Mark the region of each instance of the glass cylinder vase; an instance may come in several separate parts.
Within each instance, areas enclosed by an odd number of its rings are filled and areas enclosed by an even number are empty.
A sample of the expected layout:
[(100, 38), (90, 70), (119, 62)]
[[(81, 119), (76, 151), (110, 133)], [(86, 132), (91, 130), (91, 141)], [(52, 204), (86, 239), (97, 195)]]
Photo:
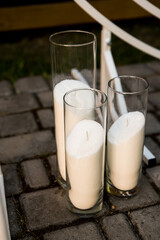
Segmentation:
[(54, 112), (55, 122), (55, 131), (57, 151), (57, 163), (56, 178), (61, 185), (65, 187), (66, 176), (65, 169), (65, 158), (64, 135), (64, 125), (63, 102), (63, 97), (66, 92), (72, 89), (77, 88), (88, 88), (92, 87), (95, 88), (96, 84), (96, 36), (92, 33), (84, 31), (72, 30), (60, 32), (54, 34), (50, 36), (49, 40), (50, 40), (51, 65), (52, 73), (53, 97)]
[(147, 107), (148, 91), (148, 85), (147, 81), (139, 77), (133, 76), (119, 76), (112, 79), (108, 82), (108, 109), (107, 132), (107, 155), (106, 170), (107, 192), (120, 197), (130, 197), (134, 195), (138, 192), (139, 188), (139, 182), (141, 175), (141, 169), (143, 153), (144, 141), (145, 127)]
[(103, 199), (104, 178), (105, 150), (106, 121), (107, 105), (107, 98), (104, 92), (93, 89), (76, 89), (66, 93), (64, 97), (65, 119), (65, 129), (66, 163), (66, 172), (67, 178), (66, 182), (67, 188), (67, 206), (70, 211), (84, 217), (95, 214), (102, 209)]

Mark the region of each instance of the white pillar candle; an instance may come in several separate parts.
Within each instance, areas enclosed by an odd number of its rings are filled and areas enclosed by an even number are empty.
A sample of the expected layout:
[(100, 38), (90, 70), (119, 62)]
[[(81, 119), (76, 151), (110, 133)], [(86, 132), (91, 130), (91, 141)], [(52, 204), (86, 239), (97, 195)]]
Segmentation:
[(144, 136), (145, 116), (140, 112), (136, 111), (134, 112), (130, 112), (123, 115), (115, 121), (111, 127), (108, 132), (107, 149), (107, 159), (109, 167), (109, 173), (110, 179), (115, 187), (121, 190), (127, 191), (133, 189), (137, 185), (138, 181), (139, 173), (141, 166), (143, 147), (144, 140)]
[[(63, 101), (63, 97), (67, 91), (77, 88), (90, 88), (86, 84), (79, 81), (77, 80), (67, 79), (62, 81), (55, 86), (53, 91), (55, 92), (53, 93), (54, 99), (54, 106), (55, 122), (55, 126), (56, 138), (57, 148), (58, 162), (60, 173), (63, 179), (66, 180), (65, 165), (65, 156), (64, 137), (64, 114)], [(86, 96), (82, 99), (81, 99), (84, 104), (87, 99), (87, 96)]]
[(98, 200), (100, 192), (103, 188), (104, 170), (104, 150), (105, 152), (104, 145), (104, 130), (102, 126), (98, 122), (91, 120), (83, 120), (78, 122), (67, 137), (66, 142), (66, 153), (67, 171), (70, 184), (71, 188), (69, 191), (69, 196), (70, 200), (74, 206), (80, 209), (88, 209), (94, 206)]

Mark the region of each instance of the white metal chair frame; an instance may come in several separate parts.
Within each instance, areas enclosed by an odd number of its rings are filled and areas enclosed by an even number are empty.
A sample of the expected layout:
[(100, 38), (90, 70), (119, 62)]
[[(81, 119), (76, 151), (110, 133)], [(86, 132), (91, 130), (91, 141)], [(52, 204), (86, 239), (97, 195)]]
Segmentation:
[[(74, 0), (78, 5), (94, 19), (100, 24), (102, 25), (101, 38), (101, 58), (100, 81), (100, 87), (102, 91), (107, 92), (107, 81), (112, 78), (118, 75), (114, 61), (111, 51), (111, 33), (115, 34), (118, 37), (129, 44), (138, 49), (158, 59), (160, 59), (160, 50), (157, 49), (139, 40), (126, 32), (113, 23), (109, 20), (91, 5), (88, 1), (84, 0)], [(153, 15), (159, 19), (160, 17), (160, 9), (159, 9), (155, 6), (146, 0), (133, 0), (134, 2), (138, 4)], [(145, 161), (147, 165), (152, 165), (153, 162), (155, 162), (155, 157), (149, 150), (145, 145), (144, 147), (144, 161)], [(122, 97), (120, 100), (119, 98), (119, 104), (121, 112), (123, 113), (127, 112), (125, 101)], [(117, 90), (122, 90), (120, 81), (116, 86)]]

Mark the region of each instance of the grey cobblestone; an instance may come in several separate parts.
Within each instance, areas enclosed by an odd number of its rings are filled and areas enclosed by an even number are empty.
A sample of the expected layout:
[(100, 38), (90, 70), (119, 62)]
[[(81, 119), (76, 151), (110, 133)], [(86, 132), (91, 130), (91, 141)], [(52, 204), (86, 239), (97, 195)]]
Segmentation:
[(32, 157), (37, 157), (35, 156), (43, 155), (55, 152), (56, 150), (55, 141), (51, 132), (47, 130), (45, 131), (35, 132), (35, 133), (17, 136), (8, 138), (0, 139), (0, 149), (1, 157), (0, 161), (3, 163), (7, 163), (18, 162), (25, 159)]
[(22, 194), (20, 198), (20, 200), (21, 204), (25, 211), (27, 222), (30, 230), (37, 230), (42, 228), (42, 229), (52, 225), (65, 224), (73, 222), (74, 220), (78, 219), (78, 217), (70, 213), (66, 208), (65, 195), (66, 195), (64, 189), (54, 188), (53, 189), (49, 189), (45, 190), (37, 191), (33, 193)]
[(23, 162), (22, 165), (24, 172), (26, 184), (29, 185), (30, 188), (36, 188), (45, 187), (49, 185), (49, 180), (46, 173), (43, 163), (41, 159), (34, 159), (36, 160), (31, 160)]
[[(153, 75), (155, 76), (151, 76), (147, 77), (147, 80), (152, 88), (155, 90), (156, 88), (156, 90), (160, 90), (160, 75)], [(159, 67), (160, 69), (160, 66)]]
[(48, 91), (46, 92), (38, 93), (37, 95), (43, 107), (52, 107), (53, 105), (52, 95), (52, 91)]
[(157, 166), (146, 170), (147, 173), (152, 180), (159, 189), (160, 189), (160, 166)]
[(153, 70), (158, 73), (160, 73), (160, 61), (154, 61), (146, 63), (147, 66)]
[(49, 156), (48, 159), (51, 169), (51, 173), (55, 178), (56, 174), (56, 155), (52, 155), (54, 156)]
[(34, 119), (34, 117), (32, 113), (28, 112), (29, 113), (25, 113), (0, 117), (0, 136), (2, 137), (14, 135), (17, 135), (25, 133), (29, 133), (34, 131), (38, 129), (38, 127)]
[(158, 163), (160, 163), (160, 148), (158, 144), (154, 141), (151, 139), (153, 138), (147, 137), (145, 139), (145, 144), (149, 149), (156, 157), (157, 164)]
[(146, 133), (147, 135), (156, 134), (160, 133), (160, 123), (155, 116), (151, 113), (147, 113), (146, 128)]
[(39, 106), (35, 98), (30, 94), (20, 94), (18, 95), (13, 95), (6, 97), (0, 98), (0, 116), (3, 115), (11, 113), (17, 113), (32, 110), (38, 108)]
[(154, 206), (143, 209), (137, 211), (133, 211), (131, 214), (131, 217), (132, 221), (137, 227), (140, 233), (140, 234), (144, 240), (156, 240), (160, 239), (160, 205), (156, 205), (158, 206)]
[(0, 97), (3, 96), (7, 96), (12, 94), (12, 89), (10, 84), (7, 80), (3, 80), (1, 81), (0, 82)]
[(153, 111), (154, 111), (154, 108), (150, 102), (148, 102), (147, 106), (147, 110), (148, 112)]
[(128, 211), (132, 209), (135, 209), (152, 205), (159, 202), (160, 201), (160, 197), (158, 195), (154, 190), (146, 179), (145, 177), (142, 177), (141, 187), (139, 192), (137, 195), (132, 198), (126, 199), (122, 199), (112, 196), (109, 198), (113, 206), (115, 206), (115, 210), (122, 211)]
[(6, 165), (2, 166), (2, 170), (4, 178), (5, 188), (6, 196), (12, 196), (12, 195), (21, 193), (23, 190), (22, 183), (18, 175), (17, 169), (17, 165), (15, 164), (9, 164), (11, 165)]
[(130, 75), (144, 77), (151, 75), (155, 74), (154, 73), (154, 70), (150, 68), (145, 64), (133, 64), (129, 65), (121, 66), (117, 67), (118, 74), (121, 75)]
[(123, 214), (120, 213), (112, 216), (108, 216), (103, 219), (102, 224), (103, 231), (105, 232), (108, 238), (108, 239), (113, 240), (137, 240), (137, 238), (133, 232), (130, 225), (129, 224), (127, 217)]
[[(159, 142), (160, 145), (160, 136), (159, 134), (156, 138)], [(159, 147), (159, 149), (160, 149), (160, 148)]]
[[(25, 212), (27, 223), (28, 226), (31, 231), (38, 230), (51, 226), (58, 225), (62, 225), (71, 223), (74, 221), (79, 219), (79, 217), (78, 216), (73, 214), (67, 209), (66, 204), (66, 193), (64, 189), (55, 187), (57, 188), (41, 190), (31, 193), (22, 194), (20, 198), (20, 201), (21, 205)], [(97, 217), (101, 217), (109, 211), (104, 206), (101, 212), (97, 214)]]
[(48, 233), (44, 235), (44, 240), (80, 240), (93, 240), (91, 239), (101, 240), (103, 239), (100, 234), (95, 224), (91, 222), (87, 223), (86, 223), (76, 226), (70, 227), (55, 231), (55, 232)]
[(22, 233), (22, 231), (19, 220), (17, 213), (16, 207), (14, 203), (14, 199), (12, 198), (8, 198), (7, 201), (8, 215), (9, 221), (9, 225), (12, 238), (13, 237), (18, 237), (19, 235), (19, 238)]
[(160, 99), (160, 90), (159, 92), (151, 93), (149, 96), (149, 102), (151, 102), (151, 104), (155, 106), (159, 111), (160, 109), (160, 101), (157, 100)]
[[(47, 158), (49, 162), (49, 164), (51, 168), (51, 173), (55, 178), (56, 176), (56, 155), (51, 155), (53, 156), (50, 156)], [(97, 217), (100, 217), (105, 214), (109, 212), (109, 206), (107, 204), (103, 204), (103, 208), (102, 211), (97, 214)]]
[(50, 109), (41, 109), (43, 110), (39, 110), (37, 113), (39, 117), (41, 124), (43, 128), (49, 128), (54, 127), (54, 122), (53, 111)]
[(49, 88), (45, 80), (42, 76), (35, 76), (33, 77), (27, 77), (19, 79), (17, 81), (14, 85), (16, 92), (17, 93), (19, 93), (17, 94), (25, 92), (29, 93), (33, 93), (45, 91), (49, 90)]
[(35, 238), (28, 236), (30, 237), (19, 238), (16, 240), (37, 240)]

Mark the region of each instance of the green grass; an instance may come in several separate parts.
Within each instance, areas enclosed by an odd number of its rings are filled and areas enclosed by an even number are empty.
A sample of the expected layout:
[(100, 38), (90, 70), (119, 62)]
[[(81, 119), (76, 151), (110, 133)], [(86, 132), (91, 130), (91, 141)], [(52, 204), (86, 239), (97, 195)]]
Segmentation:
[(5, 79), (9, 80), (13, 83), (14, 82), (19, 78), (26, 76), (42, 75), (45, 76), (50, 73), (50, 59), (48, 41), (47, 36), (43, 37), (30, 39), (27, 35), (24, 38), (15, 42), (7, 43), (2, 43), (0, 47), (0, 54), (1, 52), (0, 59), (0, 79)]
[[(150, 44), (150, 45), (159, 49), (160, 47), (160, 40), (159, 42), (160, 36), (160, 31), (159, 24), (158, 20), (154, 19), (141, 19), (143, 20), (135, 21), (128, 21), (128, 25), (127, 22), (120, 22), (118, 25), (123, 29), (140, 40), (144, 41), (146, 43)], [(119, 39), (115, 36), (113, 36), (113, 40), (112, 49), (113, 54), (116, 64), (120, 65), (136, 63), (139, 63), (151, 61), (155, 61), (156, 59), (136, 49), (123, 41)]]
[[(91, 25), (73, 26), (63, 27), (59, 28), (34, 30), (20, 31), (4, 33), (0, 33), (0, 80), (6, 79), (13, 83), (19, 78), (27, 76), (42, 75), (47, 78), (51, 74), (50, 63), (49, 41), (48, 40), (50, 34), (60, 31), (70, 29), (78, 29), (90, 31), (95, 33), (97, 37), (97, 66), (99, 69), (100, 63), (100, 34), (101, 26), (98, 24), (89, 24)], [(159, 24), (157, 20), (153, 19), (142, 19), (144, 20), (120, 21), (115, 23), (119, 26), (136, 37), (155, 47), (160, 48), (160, 37)], [(116, 65), (121, 65), (135, 63), (140, 63), (155, 60), (157, 59), (151, 57), (132, 47), (122, 41), (115, 36), (112, 36), (112, 51)]]

